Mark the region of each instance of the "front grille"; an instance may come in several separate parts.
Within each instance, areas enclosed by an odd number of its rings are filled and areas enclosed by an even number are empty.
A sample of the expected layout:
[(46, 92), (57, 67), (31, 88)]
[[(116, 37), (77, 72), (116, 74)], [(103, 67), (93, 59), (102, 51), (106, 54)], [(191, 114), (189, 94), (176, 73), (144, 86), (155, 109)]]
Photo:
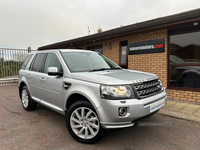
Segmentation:
[(133, 85), (134, 89), (135, 89), (137, 94), (139, 98), (142, 98), (157, 94), (158, 93), (162, 91), (163, 89), (161, 82), (157, 79), (155, 80), (149, 81), (136, 84)]

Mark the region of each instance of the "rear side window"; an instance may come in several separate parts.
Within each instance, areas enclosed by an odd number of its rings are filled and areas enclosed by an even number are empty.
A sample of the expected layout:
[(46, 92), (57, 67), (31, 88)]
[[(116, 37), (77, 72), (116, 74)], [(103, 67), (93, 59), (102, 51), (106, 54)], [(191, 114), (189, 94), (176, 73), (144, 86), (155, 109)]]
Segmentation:
[(24, 69), (26, 68), (28, 63), (32, 57), (34, 55), (32, 54), (31, 54), (27, 56), (22, 66), (21, 67), (22, 70), (26, 70)]
[(45, 71), (43, 70), (44, 66), (44, 62), (46, 57), (46, 54), (42, 54), (44, 53), (40, 54), (37, 54), (34, 59), (31, 65), (30, 70), (32, 71), (41, 72)]

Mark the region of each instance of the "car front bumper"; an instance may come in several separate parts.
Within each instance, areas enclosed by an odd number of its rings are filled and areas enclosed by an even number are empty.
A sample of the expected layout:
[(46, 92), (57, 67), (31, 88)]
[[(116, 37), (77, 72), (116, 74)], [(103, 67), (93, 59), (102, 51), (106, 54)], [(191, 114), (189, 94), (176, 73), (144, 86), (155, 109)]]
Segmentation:
[[(167, 101), (167, 95), (165, 91), (162, 91), (162, 92), (153, 96), (146, 98), (138, 100), (139, 99), (119, 100), (101, 100), (101, 106), (97, 108), (97, 112), (99, 116), (101, 123), (102, 127), (107, 129), (116, 128), (121, 128), (133, 126), (136, 121), (141, 119), (152, 115), (165, 105), (166, 105)], [(120, 108), (124, 106), (127, 110), (127, 114), (124, 116), (120, 116), (119, 113), (119, 108)]]

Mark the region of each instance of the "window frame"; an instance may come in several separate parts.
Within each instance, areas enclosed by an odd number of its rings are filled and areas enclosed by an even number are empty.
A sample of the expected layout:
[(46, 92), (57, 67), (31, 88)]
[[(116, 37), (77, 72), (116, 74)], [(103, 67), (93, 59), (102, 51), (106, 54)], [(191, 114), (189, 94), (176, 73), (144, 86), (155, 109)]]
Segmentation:
[[(103, 45), (94, 45), (96, 46), (91, 46), (87, 47), (87, 49), (93, 51), (98, 52), (94, 50), (96, 49), (99, 48), (102, 48), (102, 55), (103, 53)], [(99, 51), (98, 53), (100, 53)]]
[(168, 31), (167, 35), (168, 34), (167, 38), (168, 42), (167, 43), (168, 47), (167, 62), (167, 89), (178, 90), (187, 91), (200, 92), (200, 89), (194, 88), (180, 87), (170, 86), (169, 71), (169, 67), (172, 66), (192, 66), (190, 65), (196, 66), (200, 66), (199, 64), (195, 64), (191, 63), (193, 64), (189, 63), (191, 64), (188, 63), (187, 65), (185, 64), (186, 65), (182, 64), (170, 64), (170, 57), (169, 59), (170, 55), (170, 36), (175, 35), (184, 34), (189, 33), (196, 32), (200, 31), (200, 30), (199, 26), (197, 29), (194, 25), (194, 27), (174, 29), (168, 30)]
[[(119, 47), (120, 45), (119, 50), (119, 66), (122, 67), (127, 67), (128, 65), (128, 41), (127, 40), (125, 41), (120, 41), (120, 43)], [(126, 62), (123, 64), (121, 64), (121, 56), (122, 46), (126, 46)]]

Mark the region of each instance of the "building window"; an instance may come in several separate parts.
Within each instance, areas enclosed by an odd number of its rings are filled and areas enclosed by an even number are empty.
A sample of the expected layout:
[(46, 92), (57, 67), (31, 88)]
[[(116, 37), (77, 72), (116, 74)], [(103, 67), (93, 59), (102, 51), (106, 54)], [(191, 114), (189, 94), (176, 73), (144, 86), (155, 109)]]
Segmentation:
[(128, 63), (127, 58), (128, 57), (127, 44), (129, 42), (125, 41), (121, 41), (123, 42), (120, 42), (120, 53), (119, 51), (120, 55), (119, 53), (120, 58), (119, 61), (119, 65), (124, 68), (127, 68), (127, 61)]
[(100, 53), (103, 54), (103, 50), (102, 45), (96, 45), (98, 46), (94, 46), (88, 47), (88, 50), (95, 51)]
[(193, 88), (200, 89), (200, 31), (196, 32), (194, 32), (186, 33), (182, 34), (170, 35), (170, 42), (169, 46), (170, 50), (169, 57), (169, 86), (172, 87)]

